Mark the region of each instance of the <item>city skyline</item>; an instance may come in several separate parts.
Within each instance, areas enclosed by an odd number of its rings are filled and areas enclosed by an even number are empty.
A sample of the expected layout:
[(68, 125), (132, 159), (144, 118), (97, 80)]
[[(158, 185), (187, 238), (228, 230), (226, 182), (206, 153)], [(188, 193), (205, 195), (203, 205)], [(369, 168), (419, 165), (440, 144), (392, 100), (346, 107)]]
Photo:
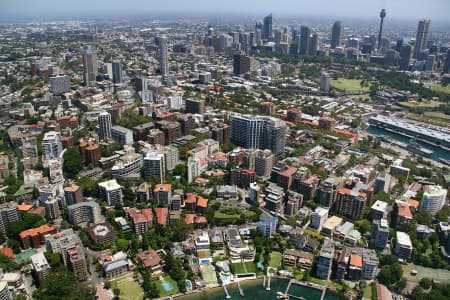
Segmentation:
[(339, 19), (348, 18), (364, 18), (377, 19), (377, 13), (384, 7), (388, 13), (388, 19), (395, 20), (414, 20), (426, 18), (436, 21), (450, 22), (446, 13), (450, 10), (450, 3), (445, 0), (434, 0), (432, 6), (425, 2), (418, 0), (400, 0), (393, 2), (381, 1), (372, 1), (342, 0), (337, 4), (331, 0), (321, 0), (312, 2), (287, 0), (282, 1), (276, 5), (271, 1), (264, 0), (260, 1), (251, 0), (245, 2), (234, 0), (212, 5), (210, 1), (203, 0), (189, 1), (172, 0), (161, 2), (137, 0), (122, 2), (100, 0), (95, 2), (84, 0), (69, 2), (56, 6), (53, 1), (47, 0), (32, 1), (26, 0), (17, 0), (12, 2), (4, 0), (0, 0), (0, 18), (5, 22), (26, 19), (53, 19), (73, 17), (93, 17), (120, 16), (124, 17), (148, 15), (155, 18), (159, 14), (164, 17), (171, 14), (178, 15), (200, 16), (237, 15), (252, 15), (273, 13), (279, 16), (296, 16), (327, 17)]

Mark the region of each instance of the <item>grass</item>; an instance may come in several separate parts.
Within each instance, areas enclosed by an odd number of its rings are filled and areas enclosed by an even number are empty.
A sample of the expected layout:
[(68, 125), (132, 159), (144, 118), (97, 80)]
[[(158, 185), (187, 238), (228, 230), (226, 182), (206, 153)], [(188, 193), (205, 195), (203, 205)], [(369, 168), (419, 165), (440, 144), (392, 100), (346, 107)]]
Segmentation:
[(234, 274), (252, 273), (256, 273), (257, 272), (257, 268), (255, 263), (253, 262), (243, 262), (245, 263), (239, 262), (241, 263), (234, 263), (233, 262), (232, 267)]
[(216, 211), (214, 214), (214, 218), (221, 219), (238, 219), (239, 217), (239, 215), (238, 214), (234, 214), (228, 215), (230, 214), (225, 214), (219, 211)]
[[(412, 264), (408, 264), (406, 265), (402, 265), (403, 269), (403, 275), (408, 281), (415, 282), (419, 282), (423, 278), (427, 277), (428, 278), (436, 280), (434, 281), (445, 282), (450, 283), (450, 271), (443, 269), (434, 269), (416, 265)], [(417, 270), (418, 274), (414, 276), (410, 274), (412, 270)]]
[(270, 253), (270, 257), (269, 266), (274, 268), (278, 268), (280, 266), (282, 258), (282, 253), (274, 251)]
[(364, 289), (363, 297), (366, 299), (373, 299), (372, 290), (372, 285), (367, 285)]
[(445, 103), (437, 101), (423, 101), (421, 102), (399, 102), (399, 104), (405, 107), (412, 108), (433, 108)]
[(340, 78), (336, 80), (332, 79), (330, 82), (330, 85), (340, 90), (351, 91), (369, 90), (368, 89), (367, 87), (361, 87), (360, 82), (361, 84), (361, 80), (354, 79), (350, 79)]
[(443, 86), (440, 84), (433, 84), (431, 88), (433, 91), (438, 92), (449, 94), (450, 94), (450, 85), (444, 86)]
[(169, 282), (172, 285), (173, 289), (169, 291), (165, 291), (167, 290), (163, 287), (163, 282), (162, 280), (158, 280), (155, 282), (157, 287), (159, 291), (160, 297), (167, 297), (167, 296), (179, 293), (178, 285), (177, 284), (170, 276), (166, 275), (163, 276), (163, 277), (165, 281)]
[(114, 288), (118, 288), (120, 291), (119, 299), (132, 300), (140, 300), (144, 298), (144, 293), (140, 285), (134, 280), (133, 275), (132, 273), (118, 279), (114, 280), (111, 281), (111, 287)]
[(450, 121), (450, 115), (447, 115), (443, 113), (439, 112), (424, 112), (425, 116), (434, 118), (438, 118), (444, 120), (448, 122)]

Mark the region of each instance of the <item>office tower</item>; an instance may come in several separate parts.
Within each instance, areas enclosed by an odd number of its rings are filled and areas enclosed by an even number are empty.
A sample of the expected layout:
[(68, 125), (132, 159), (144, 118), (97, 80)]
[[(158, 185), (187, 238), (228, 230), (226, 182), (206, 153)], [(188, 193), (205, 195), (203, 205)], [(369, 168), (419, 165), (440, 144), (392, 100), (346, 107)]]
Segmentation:
[(112, 124), (111, 115), (107, 112), (105, 111), (100, 113), (98, 118), (99, 134), (99, 139), (104, 141), (112, 139), (111, 138), (111, 130)]
[(116, 180), (112, 179), (98, 184), (100, 196), (102, 199), (106, 200), (109, 206), (113, 206), (118, 203), (122, 204), (123, 202), (122, 186), (118, 184)]
[(423, 51), (427, 48), (428, 37), (428, 33), (430, 24), (430, 20), (422, 19), (424, 20), (419, 21), (416, 37), (415, 45), (414, 50), (414, 54), (413, 58), (418, 59), (422, 58), (420, 56)]
[(382, 250), (385, 249), (387, 244), (389, 240), (389, 225), (387, 219), (377, 219), (372, 221), (372, 227), (371, 238), (373, 241), (373, 246), (378, 249)]
[(299, 54), (302, 55), (308, 55), (311, 53), (309, 53), (311, 41), (311, 30), (309, 27), (305, 26), (301, 26), (300, 41), (300, 49)]
[(434, 54), (428, 54), (425, 61), (425, 71), (432, 72), (434, 72), (435, 69), (436, 57)]
[(315, 56), (316, 56), (319, 49), (319, 42), (320, 44), (319, 38), (317, 33), (314, 33), (311, 38), (309, 53), (310, 55)]
[(330, 89), (330, 77), (329, 73), (325, 73), (325, 72), (321, 74), (320, 87), (320, 91), (323, 92), (328, 93)]
[(64, 75), (60, 76), (50, 77), (50, 91), (51, 91), (53, 95), (57, 95), (70, 91), (70, 80), (68, 76), (67, 75)]
[(276, 231), (277, 223), (278, 219), (276, 216), (266, 215), (262, 215), (261, 214), (258, 229), (262, 232), (265, 237), (272, 237), (272, 236)]
[(48, 131), (50, 132), (45, 133), (42, 143), (42, 147), (43, 157), (46, 160), (57, 158), (58, 158), (62, 151), (61, 134), (58, 132), (52, 131)]
[(164, 154), (156, 152), (157, 151), (149, 151), (151, 152), (147, 152), (146, 156), (144, 158), (144, 175), (146, 179), (148, 179), (152, 177), (157, 177), (160, 183), (164, 183), (165, 173), (165, 158)]
[(445, 74), (449, 74), (450, 72), (450, 48), (447, 52), (446, 57), (444, 64), (442, 73)]
[(185, 111), (186, 113), (199, 114), (203, 114), (205, 111), (205, 102), (204, 100), (196, 99), (186, 99), (185, 102)]
[(331, 44), (331, 48), (334, 49), (337, 47), (341, 46), (343, 37), (343, 25), (341, 21), (336, 21), (333, 25), (332, 29)]
[(168, 55), (167, 42), (167, 37), (163, 36), (162, 35), (159, 39), (159, 60), (160, 72), (162, 75), (166, 75), (169, 71)]
[(412, 54), (412, 49), (411, 45), (407, 44), (409, 45), (404, 45), (401, 49), (400, 53), (400, 57), (399, 66), (400, 70), (408, 70)]
[(7, 202), (0, 205), (0, 230), (4, 233), (6, 233), (9, 224), (13, 222), (21, 220), (21, 217), (18, 210), (18, 207), (17, 203), (11, 202)]
[(120, 61), (116, 60), (115, 59), (112, 63), (112, 79), (113, 83), (118, 84), (122, 83), (123, 79), (122, 74), (122, 66)]
[(233, 74), (238, 76), (246, 73), (250, 72), (250, 57), (244, 54), (240, 53), (238, 54), (234, 54), (233, 57)]
[(103, 221), (100, 205), (94, 201), (88, 201), (84, 202), (78, 203), (68, 206), (68, 211), (69, 219), (72, 224), (78, 224), (87, 222), (96, 224)]
[(83, 76), (85, 85), (91, 87), (95, 87), (96, 83), (97, 69), (97, 54), (94, 46), (92, 45), (88, 45), (83, 51), (83, 65), (84, 71)]
[(443, 207), (446, 201), (447, 194), (447, 190), (438, 186), (429, 186), (427, 190), (423, 193), (422, 199), (420, 203), (420, 208), (421, 210), (425, 210), (434, 215), (435, 214)]
[(378, 38), (378, 52), (380, 49), (382, 36), (382, 32), (384, 19), (386, 16), (386, 10), (384, 9), (383, 8), (380, 12), (380, 26)]
[(235, 144), (245, 148), (268, 149), (270, 150), (280, 159), (284, 158), (284, 152), (287, 128), (283, 121), (279, 119), (265, 116), (243, 115), (235, 115), (231, 117), (231, 139)]
[(50, 265), (44, 255), (44, 253), (38, 253), (36, 254), (35, 254), (30, 257), (32, 266), (33, 266), (33, 273), (38, 283), (42, 283), (43, 280), (49, 276), (51, 272), (51, 268)]
[(265, 40), (270, 41), (272, 38), (272, 14), (268, 14), (264, 19), (263, 29), (262, 34), (262, 39)]
[(325, 238), (324, 243), (320, 252), (319, 253), (318, 263), (317, 266), (316, 275), (317, 277), (322, 279), (329, 280), (332, 268), (332, 265), (334, 257), (334, 245), (332, 240), (328, 238)]

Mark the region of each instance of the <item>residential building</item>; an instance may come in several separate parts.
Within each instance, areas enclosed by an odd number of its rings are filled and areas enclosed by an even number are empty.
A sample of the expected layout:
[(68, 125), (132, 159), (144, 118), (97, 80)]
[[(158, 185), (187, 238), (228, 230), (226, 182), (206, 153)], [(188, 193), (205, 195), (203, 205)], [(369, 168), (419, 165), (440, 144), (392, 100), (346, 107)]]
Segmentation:
[(132, 145), (134, 141), (133, 138), (133, 133), (130, 129), (117, 125), (111, 127), (111, 138), (115, 141), (121, 144), (128, 145)]
[(258, 229), (262, 232), (264, 236), (268, 237), (272, 237), (272, 236), (276, 231), (277, 226), (278, 218), (270, 215), (261, 215), (260, 217)]
[(49, 234), (53, 234), (57, 232), (57, 228), (53, 226), (50, 226), (46, 224), (42, 225), (42, 226), (25, 230), (19, 233), (19, 239), (20, 237), (22, 243), (23, 249), (27, 249), (31, 247), (34, 248), (38, 248), (45, 243), (45, 236)]
[(137, 260), (144, 268), (149, 269), (152, 274), (153, 275), (162, 274), (163, 262), (158, 253), (154, 250), (150, 248), (148, 249), (143, 251), (137, 254), (136, 257)]
[(292, 191), (288, 191), (288, 200), (286, 203), (285, 211), (285, 215), (293, 217), (295, 217), (297, 214), (302, 205), (303, 201), (303, 195), (300, 194)]
[(153, 219), (153, 215), (151, 209), (146, 208), (142, 209), (132, 208), (125, 207), (124, 209), (125, 213), (132, 221), (135, 233), (138, 235), (142, 234), (149, 230), (151, 228)]
[(265, 201), (265, 208), (270, 211), (277, 214), (278, 213), (283, 213), (284, 211), (284, 192), (283, 188), (275, 184), (271, 183), (270, 182), (269, 186), (265, 189), (264, 203)]
[(303, 251), (291, 249), (287, 249), (283, 254), (283, 259), (282, 257), (283, 265), (288, 266), (294, 268), (309, 269), (312, 267), (314, 256), (312, 253), (310, 253)]
[(84, 197), (83, 196), (82, 188), (74, 184), (70, 185), (72, 186), (68, 186), (64, 188), (64, 194), (67, 207), (68, 206), (78, 203), (84, 202), (83, 201)]
[(72, 224), (91, 223), (99, 223), (103, 221), (103, 218), (99, 204), (94, 201), (89, 201), (85, 202), (78, 203), (68, 206), (68, 210), (69, 218)]
[(363, 261), (362, 274), (362, 278), (363, 278), (367, 280), (372, 280), (376, 277), (378, 273), (379, 259), (375, 251), (371, 249), (369, 249), (363, 248)]
[(328, 238), (325, 238), (322, 248), (319, 253), (318, 262), (316, 272), (316, 276), (321, 279), (329, 280), (332, 269), (332, 267), (334, 256), (334, 246), (333, 241)]
[(268, 178), (270, 176), (271, 172), (276, 160), (275, 155), (269, 150), (258, 150), (257, 155), (255, 158), (255, 171), (257, 176), (262, 177)]
[(422, 199), (420, 203), (420, 208), (421, 210), (425, 210), (434, 215), (440, 210), (441, 210), (445, 203), (446, 203), (447, 191), (446, 189), (442, 188), (439, 186), (428, 186), (428, 187), (423, 194)]
[(164, 76), (168, 74), (170, 70), (169, 66), (168, 53), (167, 37), (165, 36), (161, 36), (158, 38), (159, 42), (159, 66), (160, 74)]
[(311, 215), (311, 220), (310, 227), (320, 232), (328, 217), (328, 209), (320, 207), (317, 207), (313, 213)]
[(54, 220), (60, 218), (61, 215), (58, 200), (58, 198), (54, 197), (47, 199), (44, 204), (45, 208), (45, 214), (47, 219)]
[(66, 75), (63, 75), (59, 76), (51, 77), (49, 78), (50, 84), (50, 90), (53, 95), (59, 95), (66, 92), (70, 91), (70, 80), (68, 76)]
[(204, 100), (196, 99), (185, 99), (185, 111), (186, 113), (197, 114), (203, 114), (205, 111), (205, 102)]
[(13, 296), (9, 290), (8, 282), (5, 280), (1, 280), (0, 283), (0, 299), (3, 300), (12, 300), (14, 299)]
[(329, 177), (320, 183), (320, 184), (317, 191), (317, 201), (320, 205), (324, 207), (329, 208), (333, 207), (334, 204), (336, 200), (337, 194), (338, 191), (341, 185), (340, 180), (337, 178), (333, 177)]
[(84, 164), (87, 165), (98, 166), (99, 164), (99, 160), (102, 158), (100, 146), (95, 139), (91, 138), (82, 138), (84, 139), (80, 139), (80, 142), (79, 147), (81, 156)]
[(169, 206), (170, 204), (170, 200), (172, 197), (172, 188), (171, 184), (158, 184), (154, 186), (153, 194), (155, 202), (159, 205), (165, 206)]
[(293, 177), (296, 172), (297, 172), (297, 168), (283, 163), (279, 163), (272, 169), (270, 181), (275, 183), (285, 189), (289, 189), (291, 186), (293, 181)]
[[(51, 267), (43, 253), (38, 253), (36, 254), (35, 254), (30, 257), (32, 266), (33, 268), (33, 274), (39, 284), (50, 275), (51, 271)], [(5, 298), (0, 298), (3, 299)]]
[(125, 144), (124, 149), (124, 154), (120, 156), (111, 169), (112, 176), (118, 178), (126, 179), (128, 178), (132, 179), (133, 178), (139, 178), (141, 169), (143, 164), (142, 157), (141, 155), (136, 153), (133, 147)]
[(242, 188), (248, 188), (252, 182), (254, 182), (256, 178), (256, 172), (252, 170), (239, 168), (240, 167), (237, 167), (231, 170), (231, 183), (232, 185), (236, 185)]
[(96, 86), (96, 79), (98, 67), (97, 62), (97, 55), (96, 51), (95, 46), (91, 45), (86, 45), (88, 46), (84, 48), (82, 52), (83, 64), (83, 77), (85, 86), (94, 87)]
[(413, 217), (409, 204), (407, 202), (397, 201), (394, 205), (394, 209), (393, 216), (394, 214), (395, 227), (397, 230), (408, 231), (412, 223)]
[(44, 160), (48, 160), (58, 158), (62, 151), (61, 135), (59, 132), (51, 131), (50, 131), (45, 133), (42, 143), (42, 148), (43, 158)]
[(21, 220), (21, 217), (19, 212), (17, 203), (13, 202), (8, 202), (0, 204), (0, 230), (4, 233), (6, 233), (9, 224), (13, 222)]
[(110, 224), (108, 222), (105, 222), (96, 224), (93, 225), (88, 227), (87, 232), (94, 245), (103, 244), (113, 244), (116, 238), (114, 231)]
[(385, 202), (378, 200), (371, 206), (371, 209), (369, 215), (369, 219), (373, 221), (374, 220), (378, 220), (382, 219), (386, 217), (388, 213), (387, 208), (388, 208), (388, 204)]
[(118, 184), (116, 180), (112, 179), (98, 184), (100, 197), (101, 198), (107, 202), (108, 206), (113, 206), (117, 203), (123, 204), (123, 201), (122, 186)]
[(359, 190), (358, 186), (354, 186), (356, 187), (352, 189), (345, 188), (343, 187), (338, 190), (336, 201), (336, 213), (340, 214), (353, 220), (359, 220), (363, 218), (363, 216), (367, 201), (367, 194), (364, 192)]
[(408, 234), (404, 232), (398, 231), (396, 233), (396, 242), (394, 251), (400, 258), (405, 259), (405, 260), (410, 258), (412, 252), (412, 248), (413, 248), (411, 240)]
[(372, 230), (371, 237), (373, 240), (373, 244), (375, 248), (383, 250), (385, 249), (389, 240), (389, 227), (387, 219), (374, 219), (372, 223)]

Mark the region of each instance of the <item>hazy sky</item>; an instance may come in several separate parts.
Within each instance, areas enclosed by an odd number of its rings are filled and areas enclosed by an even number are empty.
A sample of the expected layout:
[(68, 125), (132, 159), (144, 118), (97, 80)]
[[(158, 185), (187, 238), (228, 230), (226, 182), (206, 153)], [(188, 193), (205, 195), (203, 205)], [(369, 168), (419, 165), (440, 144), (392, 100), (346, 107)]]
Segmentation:
[(270, 12), (280, 15), (319, 16), (337, 18), (353, 17), (376, 18), (381, 8), (386, 7), (388, 14), (387, 18), (417, 20), (423, 18), (429, 18), (435, 21), (450, 21), (450, 0), (306, 0), (182, 0), (77, 0), (0, 0), (0, 19), (28, 18), (32, 17), (38, 18), (55, 19), (62, 17), (100, 16), (113, 14), (125, 16), (163, 13), (167, 14), (171, 12), (188, 14), (193, 13), (200, 15), (233, 13), (254, 15), (259, 14), (263, 15)]

